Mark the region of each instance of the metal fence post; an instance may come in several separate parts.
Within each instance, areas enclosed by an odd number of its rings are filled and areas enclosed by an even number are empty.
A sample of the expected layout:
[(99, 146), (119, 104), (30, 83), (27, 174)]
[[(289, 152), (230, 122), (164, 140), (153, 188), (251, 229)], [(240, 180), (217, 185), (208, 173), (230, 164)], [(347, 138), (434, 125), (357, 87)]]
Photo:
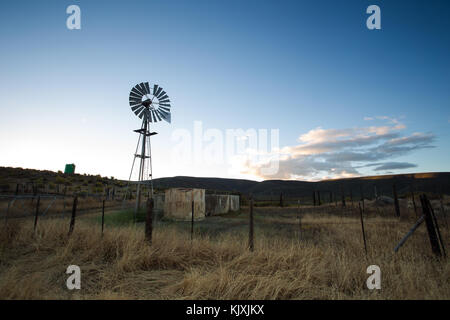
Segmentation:
[(36, 233), (37, 224), (38, 220), (39, 210), (40, 200), (40, 196), (38, 196), (36, 206), (35, 216), (34, 223), (34, 233)]
[(76, 195), (74, 198), (72, 210), (72, 214), (70, 224), (69, 231), (68, 235), (70, 236), (73, 232), (75, 223), (76, 215), (77, 203), (78, 199)]
[(105, 200), (103, 200), (102, 203), (102, 224), (101, 231), (103, 237), (104, 227), (104, 222), (105, 206)]
[(254, 234), (253, 215), (253, 207), (254, 203), (253, 196), (251, 196), (250, 203), (249, 222), (249, 242), (248, 244), (249, 250), (253, 252), (254, 250)]

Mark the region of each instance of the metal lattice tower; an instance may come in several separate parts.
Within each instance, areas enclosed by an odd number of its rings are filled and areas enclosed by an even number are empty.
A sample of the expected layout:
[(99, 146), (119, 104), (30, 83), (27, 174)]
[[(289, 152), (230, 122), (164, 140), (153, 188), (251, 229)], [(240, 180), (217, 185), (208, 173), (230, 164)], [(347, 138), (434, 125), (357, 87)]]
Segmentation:
[[(142, 121), (141, 128), (133, 131), (140, 134), (138, 140), (129, 179), (130, 183), (136, 159), (140, 158), (137, 185), (136, 204), (135, 207), (134, 216), (135, 222), (137, 213), (140, 207), (141, 197), (141, 185), (150, 183), (151, 191), (151, 197), (153, 197), (153, 183), (151, 147), (151, 136), (158, 133), (150, 131), (150, 123), (155, 123), (159, 121), (164, 120), (171, 123), (170, 101), (168, 96), (161, 86), (155, 85), (151, 88), (148, 82), (143, 82), (133, 87), (129, 96), (129, 102), (132, 110)], [(138, 152), (140, 146), (140, 154)]]

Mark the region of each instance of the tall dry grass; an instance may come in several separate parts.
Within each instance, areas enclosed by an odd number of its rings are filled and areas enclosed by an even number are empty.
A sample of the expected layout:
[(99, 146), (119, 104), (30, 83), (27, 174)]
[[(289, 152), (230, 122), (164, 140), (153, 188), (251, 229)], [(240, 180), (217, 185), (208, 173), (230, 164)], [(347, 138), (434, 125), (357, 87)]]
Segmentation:
[[(0, 233), (0, 299), (7, 299), (450, 299), (450, 266), (448, 261), (438, 261), (432, 256), (424, 227), (418, 230), (397, 254), (393, 254), (393, 247), (409, 228), (410, 224), (383, 218), (373, 218), (366, 221), (368, 252), (367, 259), (363, 251), (359, 221), (355, 218), (316, 217), (307, 215), (303, 218), (302, 232), (287, 237), (283, 230), (275, 234), (267, 229), (255, 229), (255, 253), (247, 250), (247, 234), (241, 231), (210, 237), (197, 235), (192, 243), (187, 233), (181, 231), (174, 226), (162, 227), (155, 230), (152, 246), (145, 242), (142, 226), (109, 228), (101, 238), (99, 226), (78, 220), (74, 232), (69, 239), (67, 221), (57, 220), (40, 221), (37, 234), (33, 236), (32, 221), (11, 221)], [(380, 265), (382, 273), (382, 289), (371, 291), (365, 285), (367, 277), (366, 268), (372, 264)], [(68, 291), (65, 284), (67, 277), (65, 270), (70, 263), (81, 267), (81, 290)], [(292, 225), (294, 231), (298, 221), (286, 219), (283, 223)], [(275, 219), (266, 222), (274, 226), (280, 222)], [(448, 232), (443, 229), (444, 236), (448, 241)]]

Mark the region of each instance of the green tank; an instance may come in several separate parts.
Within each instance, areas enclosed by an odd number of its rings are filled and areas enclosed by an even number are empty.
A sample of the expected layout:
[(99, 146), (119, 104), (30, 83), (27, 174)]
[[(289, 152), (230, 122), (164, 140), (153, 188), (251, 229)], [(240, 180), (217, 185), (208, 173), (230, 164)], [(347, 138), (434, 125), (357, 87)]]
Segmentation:
[(75, 172), (75, 164), (66, 164), (65, 167), (64, 173), (67, 174), (74, 174)]

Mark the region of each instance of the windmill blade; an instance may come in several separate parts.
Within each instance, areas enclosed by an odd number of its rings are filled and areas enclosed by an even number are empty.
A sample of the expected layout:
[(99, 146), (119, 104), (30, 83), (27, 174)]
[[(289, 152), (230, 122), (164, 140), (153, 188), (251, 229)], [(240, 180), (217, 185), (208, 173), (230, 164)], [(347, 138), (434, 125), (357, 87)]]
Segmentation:
[(169, 112), (170, 114), (170, 111), (162, 109), (163, 108), (158, 108), (157, 110), (160, 115), (164, 118)]
[(141, 105), (143, 103), (140, 101), (130, 101), (129, 105), (130, 103), (130, 107), (131, 106)]
[(165, 111), (160, 109), (158, 109), (157, 108), (156, 113), (161, 117), (159, 118), (166, 119), (167, 115), (168, 117), (168, 112)]
[(136, 85), (134, 88), (135, 90), (135, 94), (137, 91), (137, 95), (138, 93), (141, 97), (145, 94), (144, 93), (139, 86), (140, 85)]
[(158, 99), (161, 99), (162, 96), (166, 94), (166, 93), (163, 89), (160, 93), (159, 91), (157, 98), (158, 96)]
[(133, 98), (129, 98), (130, 105), (131, 104), (138, 104), (142, 103), (142, 100), (141, 99)]
[(171, 123), (171, 115), (172, 114), (168, 113), (166, 118), (164, 119), (169, 123)]
[(170, 110), (167, 110), (159, 109), (160, 113), (164, 115), (171, 113), (170, 112)]
[(134, 112), (138, 117), (143, 110), (145, 108), (141, 106), (142, 107), (140, 107), (135, 110), (134, 111)]
[(145, 93), (142, 89), (140, 85), (141, 84), (137, 84), (134, 88), (141, 94), (141, 96), (145, 95)]
[(157, 97), (159, 101), (161, 99), (162, 99), (163, 96), (167, 94), (165, 93), (167, 92), (163, 91), (159, 93)]
[(170, 112), (170, 109), (166, 107), (159, 107), (159, 109), (164, 110), (166, 112)]
[(139, 89), (143, 92), (143, 95), (148, 94), (146, 91), (146, 89), (144, 83), (139, 83), (141, 84), (138, 84)]
[(163, 100), (168, 99), (168, 95), (166, 94), (160, 98), (157, 99), (159, 100)]
[(133, 106), (142, 104), (142, 102), (140, 101), (134, 101), (130, 100), (129, 104), (131, 105), (129, 106)]
[(150, 92), (151, 91), (147, 90), (147, 88), (144, 82), (140, 84), (142, 85), (141, 86), (144, 91), (146, 95), (150, 94)]
[(158, 120), (156, 117), (155, 112), (155, 110), (152, 110), (152, 114), (154, 122), (156, 123)]
[(158, 110), (154, 110), (154, 114), (157, 119), (157, 121), (161, 121), (162, 119), (157, 111)]
[(147, 94), (150, 94), (150, 89), (149, 84), (150, 83), (146, 82), (144, 84), (146, 91)]
[(131, 109), (133, 112), (137, 112), (135, 111), (143, 106), (138, 105), (140, 106), (135, 106), (131, 107)]
[(135, 93), (130, 93), (130, 95), (129, 99), (131, 100), (131, 99), (136, 100), (140, 100), (143, 98), (141, 97), (140, 97), (134, 94)]
[(161, 103), (158, 105), (170, 108), (172, 106), (170, 104), (162, 103)]
[(142, 118), (145, 113), (146, 109), (144, 107), (143, 109), (138, 116), (141, 120)]
[(139, 115), (139, 113), (145, 108), (143, 106), (139, 106), (138, 108), (134, 110), (135, 114), (138, 115)]
[(159, 109), (158, 110), (158, 111), (162, 118), (170, 123), (170, 112), (168, 111), (163, 110)]
[(135, 87), (133, 87), (131, 91), (132, 92), (139, 97), (142, 98), (143, 94)]
[(130, 103), (131, 108), (132, 107), (136, 107), (142, 105), (140, 102), (135, 102), (137, 103), (131, 102)]
[(155, 114), (158, 120), (159, 121), (163, 120), (162, 119), (158, 111), (159, 110), (154, 110), (154, 114)]
[(138, 98), (141, 97), (140, 93), (133, 87), (130, 92), (130, 96), (133, 96)]
[(154, 92), (154, 94), (157, 98), (158, 97), (163, 89), (160, 87), (159, 86), (156, 92)]
[(168, 99), (161, 100), (163, 99), (159, 100), (158, 99), (159, 103), (167, 103), (171, 101)]
[(153, 93), (152, 93), (154, 96), (157, 91), (159, 87), (159, 86), (155, 84), (153, 87)]

